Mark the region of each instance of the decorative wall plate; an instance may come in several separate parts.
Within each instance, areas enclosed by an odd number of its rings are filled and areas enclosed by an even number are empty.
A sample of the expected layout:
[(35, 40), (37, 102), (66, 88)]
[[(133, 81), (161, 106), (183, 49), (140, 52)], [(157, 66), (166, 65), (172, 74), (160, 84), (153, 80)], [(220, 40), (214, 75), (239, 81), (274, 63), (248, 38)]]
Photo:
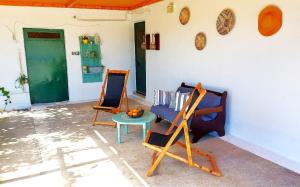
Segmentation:
[(282, 12), (279, 7), (272, 5), (270, 5), (263, 9), (259, 15), (258, 22), (258, 29), (260, 33), (264, 36), (270, 36), (278, 32), (280, 29), (282, 25)]
[(218, 33), (222, 35), (226, 35), (227, 34), (233, 29), (235, 22), (235, 17), (234, 12), (230, 9), (225, 9), (219, 14), (216, 25)]
[(180, 23), (183, 25), (186, 25), (189, 21), (191, 13), (190, 14), (190, 9), (187, 7), (186, 7), (182, 8), (182, 9), (179, 16)]
[(201, 32), (200, 32), (196, 35), (195, 40), (195, 45), (196, 49), (201, 50), (205, 48), (206, 44), (206, 37), (205, 33)]

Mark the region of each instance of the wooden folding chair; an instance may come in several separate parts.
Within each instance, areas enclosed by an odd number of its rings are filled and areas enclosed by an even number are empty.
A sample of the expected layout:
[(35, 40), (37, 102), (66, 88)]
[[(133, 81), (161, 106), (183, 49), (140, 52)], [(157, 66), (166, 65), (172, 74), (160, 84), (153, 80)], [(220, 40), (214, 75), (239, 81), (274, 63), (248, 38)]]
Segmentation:
[(93, 125), (106, 125), (115, 126), (115, 123), (111, 121), (97, 121), (98, 116), (101, 110), (102, 111), (109, 112), (114, 114), (119, 113), (121, 112), (122, 102), (123, 104), (124, 97), (125, 95), (126, 103), (126, 111), (128, 111), (128, 100), (127, 91), (126, 87), (129, 74), (129, 70), (111, 70), (107, 69), (106, 75), (102, 88), (99, 100), (96, 105), (92, 108), (96, 110), (96, 111), (92, 121)]
[[(166, 155), (178, 160), (187, 164), (191, 167), (192, 166), (204, 171), (212, 174), (216, 176), (220, 176), (222, 175), (218, 168), (216, 161), (213, 155), (204, 151), (195, 148), (191, 148), (189, 134), (188, 126), (188, 122), (193, 113), (200, 102), (203, 98), (207, 91), (203, 89), (200, 83), (198, 83), (195, 89), (190, 97), (172, 123), (166, 134), (148, 131), (145, 141), (143, 145), (155, 151), (152, 156), (152, 163), (150, 168), (147, 173), (148, 177), (152, 175), (155, 170), (164, 156)], [(194, 153), (199, 156), (205, 157), (210, 162), (211, 168), (197, 164), (198, 163), (193, 162), (192, 153)], [(184, 158), (169, 151), (170, 147), (174, 144), (182, 148), (186, 149), (187, 154), (187, 158)], [(183, 134), (185, 138), (185, 144), (178, 141)], [(189, 109), (186, 111), (187, 107)]]

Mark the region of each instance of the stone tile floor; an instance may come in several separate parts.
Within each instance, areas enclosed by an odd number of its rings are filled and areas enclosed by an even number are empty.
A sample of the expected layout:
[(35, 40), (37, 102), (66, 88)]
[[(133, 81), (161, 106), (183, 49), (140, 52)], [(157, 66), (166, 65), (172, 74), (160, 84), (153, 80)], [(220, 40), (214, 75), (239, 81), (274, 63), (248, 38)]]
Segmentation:
[[(224, 176), (220, 177), (215, 177), (167, 157), (164, 158), (154, 176), (149, 178), (145, 176), (150, 163), (151, 151), (142, 146), (142, 130), (140, 126), (129, 126), (129, 136), (123, 138), (124, 143), (117, 145), (116, 129), (106, 126), (91, 126), (91, 119), (93, 114), (92, 103), (82, 103), (82, 104), (51, 106), (30, 111), (12, 112), (0, 114), (0, 186), (47, 186), (51, 187), (62, 186), (162, 186), (278, 186), (300, 186), (300, 175), (272, 163), (223, 141), (217, 138), (207, 137), (193, 146), (202, 148), (212, 153), (216, 156), (220, 168)], [(110, 119), (112, 114), (105, 113), (103, 118)], [(156, 128), (166, 127), (166, 124), (159, 124)], [(198, 162), (206, 163), (206, 161), (196, 158)], [(175, 148), (174, 152), (184, 152)], [(130, 105), (138, 104), (131, 100)]]

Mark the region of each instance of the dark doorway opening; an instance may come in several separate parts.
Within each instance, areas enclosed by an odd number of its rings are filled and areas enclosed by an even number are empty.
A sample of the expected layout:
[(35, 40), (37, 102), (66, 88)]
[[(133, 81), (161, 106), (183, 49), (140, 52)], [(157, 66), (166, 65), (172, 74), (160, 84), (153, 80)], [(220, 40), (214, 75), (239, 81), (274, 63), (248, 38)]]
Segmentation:
[(136, 92), (139, 94), (146, 96), (146, 62), (145, 53), (146, 55), (145, 48), (144, 50), (141, 46), (144, 40), (145, 34), (145, 22), (139, 22), (134, 24), (134, 28), (135, 44), (135, 56), (136, 76)]

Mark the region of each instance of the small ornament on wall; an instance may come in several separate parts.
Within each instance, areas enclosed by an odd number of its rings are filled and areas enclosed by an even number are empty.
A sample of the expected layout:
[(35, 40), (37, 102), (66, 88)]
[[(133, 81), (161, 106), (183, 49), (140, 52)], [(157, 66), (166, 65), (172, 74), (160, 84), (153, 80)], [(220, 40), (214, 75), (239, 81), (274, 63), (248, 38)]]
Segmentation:
[(195, 40), (195, 45), (196, 49), (201, 50), (203, 50), (205, 48), (206, 44), (206, 37), (205, 33), (201, 32), (200, 32), (196, 35)]
[(100, 44), (101, 46), (101, 39), (99, 35), (99, 34), (96, 33), (94, 36), (95, 44)]
[(170, 2), (167, 7), (167, 13), (173, 13), (174, 11), (174, 2)]
[(190, 14), (190, 9), (187, 7), (186, 7), (182, 8), (182, 9), (179, 16), (180, 23), (183, 25), (186, 25), (189, 21), (191, 13)]
[(258, 29), (260, 33), (264, 36), (271, 36), (278, 32), (280, 29), (282, 25), (282, 12), (279, 7), (273, 5), (269, 5), (263, 9), (259, 15), (258, 20)]
[(145, 39), (146, 37), (145, 46), (146, 50), (160, 50), (160, 34), (158, 33), (154, 33), (156, 34), (146, 34), (146, 35)]
[(230, 9), (225, 9), (219, 14), (216, 25), (218, 33), (222, 35), (227, 35), (233, 28), (235, 24), (235, 17), (234, 12)]

